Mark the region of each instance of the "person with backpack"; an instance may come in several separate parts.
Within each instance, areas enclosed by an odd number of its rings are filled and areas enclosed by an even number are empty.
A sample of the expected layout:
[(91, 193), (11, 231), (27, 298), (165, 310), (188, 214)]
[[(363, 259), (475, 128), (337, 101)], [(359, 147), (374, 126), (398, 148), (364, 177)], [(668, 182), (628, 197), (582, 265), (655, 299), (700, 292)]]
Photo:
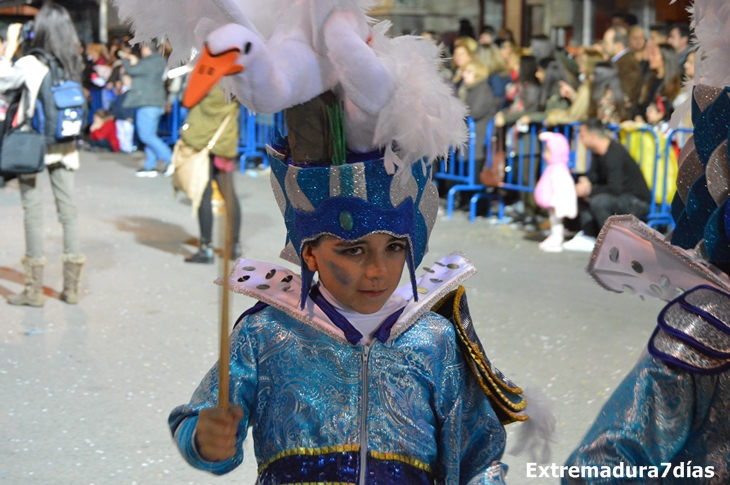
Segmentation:
[[(78, 37), (68, 11), (60, 5), (50, 2), (44, 4), (36, 16), (32, 36), (20, 40), (21, 24), (11, 25), (8, 30), (8, 43), (6, 56), (0, 63), (0, 92), (6, 93), (18, 89), (22, 90), (19, 106), (27, 109), (19, 109), (11, 124), (16, 125), (31, 117), (45, 139), (45, 167), (49, 174), (58, 213), (58, 218), (63, 227), (63, 290), (59, 298), (69, 304), (77, 304), (79, 279), (82, 267), (86, 260), (80, 249), (76, 207), (74, 201), (74, 173), (79, 167), (79, 154), (76, 147), (76, 137), (82, 133), (84, 104), (83, 99), (74, 101), (81, 89), (82, 60), (77, 51)], [(26, 279), (25, 288), (21, 294), (7, 296), (8, 304), (40, 307), (44, 304), (43, 289), (43, 271), (46, 261), (43, 250), (43, 230), (42, 223), (43, 205), (38, 173), (18, 175), (24, 218), (26, 253), (22, 260)], [(31, 51), (11, 65), (10, 60), (21, 42), (28, 42)], [(70, 97), (66, 97), (62, 108), (57, 107), (60, 92), (69, 87)]]

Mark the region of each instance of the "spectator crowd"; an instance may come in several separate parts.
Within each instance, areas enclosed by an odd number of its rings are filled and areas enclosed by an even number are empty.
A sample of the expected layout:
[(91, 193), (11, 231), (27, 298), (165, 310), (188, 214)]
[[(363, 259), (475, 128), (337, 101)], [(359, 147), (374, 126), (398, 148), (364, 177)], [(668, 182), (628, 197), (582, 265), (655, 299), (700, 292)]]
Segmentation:
[[(453, 87), (454, 92), (467, 104), (476, 127), (476, 172), (483, 170), (487, 157), (484, 142), (488, 124), (493, 120), (495, 132), (500, 131), (505, 135), (491, 140), (506, 144), (503, 148), (514, 153), (529, 136), (531, 126), (552, 130), (568, 125), (583, 124), (577, 142), (574, 169), (579, 215), (566, 223), (567, 232), (578, 232), (576, 237), (561, 246), (566, 249), (591, 251), (605, 218), (615, 214), (631, 214), (644, 219), (649, 213), (655, 160), (640, 165), (642, 158), (650, 153), (644, 143), (658, 139), (663, 154), (672, 113), (690, 96), (684, 81), (694, 78), (695, 51), (690, 41), (691, 33), (688, 24), (654, 25), (647, 32), (637, 24), (635, 16), (617, 14), (599, 41), (588, 47), (558, 48), (544, 35), (533, 36), (528, 48), (520, 48), (511, 31), (485, 26), (477, 36), (470, 24), (463, 20), (457, 37), (440, 37), (434, 32), (425, 32), (424, 36), (438, 42), (450, 40), (451, 58), (442, 65), (443, 76)], [(512, 219), (527, 229), (530, 236), (542, 240), (549, 232), (549, 215), (536, 204), (531, 190), (510, 194), (501, 192), (512, 204), (506, 209)], [(622, 144), (612, 140), (619, 130), (623, 133), (652, 130), (657, 138), (638, 137)], [(522, 185), (534, 187), (541, 165), (538, 159), (536, 173), (522, 170)], [(674, 171), (681, 140), (672, 142), (670, 170)], [(691, 121), (686, 119), (682, 126), (691, 129)], [(540, 156), (538, 146), (533, 156)], [(667, 187), (669, 197), (674, 187)]]
[[(535, 35), (527, 48), (522, 48), (508, 29), (498, 31), (486, 25), (478, 35), (467, 21), (462, 21), (458, 33), (422, 32), (423, 36), (445, 46), (440, 74), (467, 107), (476, 129), (475, 164), (477, 172), (486, 168), (487, 146), (483, 141), (491, 121), (507, 153), (514, 152), (520, 141), (528, 138), (531, 125), (548, 129), (578, 123), (587, 125), (570, 145), (576, 152), (573, 170), (579, 213), (573, 220), (565, 220), (565, 234), (578, 234), (560, 248), (589, 250), (606, 217), (618, 213), (631, 213), (643, 219), (649, 211), (653, 164), (633, 165), (626, 161), (641, 162), (641, 144), (616, 143), (605, 127), (614, 126), (626, 131), (652, 129), (660, 140), (668, 132), (668, 121), (675, 109), (689, 96), (683, 81), (694, 76), (695, 53), (690, 40), (689, 25), (653, 25), (647, 33), (632, 16), (616, 15), (600, 41), (589, 47), (556, 47), (546, 35)], [(186, 78), (167, 69), (168, 46), (130, 45), (130, 36), (112, 39), (108, 44), (79, 42), (78, 51), (84, 62), (81, 80), (89, 105), (87, 135), (78, 145), (86, 150), (124, 152), (144, 151), (144, 162), (135, 175), (141, 177), (171, 176), (174, 169), (172, 148), (158, 136), (161, 118), (173, 110)], [(528, 231), (528, 236), (544, 240), (553, 226), (563, 225), (537, 204), (532, 191), (502, 193), (509, 217)], [(524, 171), (522, 183), (534, 187), (540, 175), (540, 162), (535, 172)], [(679, 146), (671, 150), (675, 165)], [(22, 55), (22, 38), (21, 43), (16, 59)]]

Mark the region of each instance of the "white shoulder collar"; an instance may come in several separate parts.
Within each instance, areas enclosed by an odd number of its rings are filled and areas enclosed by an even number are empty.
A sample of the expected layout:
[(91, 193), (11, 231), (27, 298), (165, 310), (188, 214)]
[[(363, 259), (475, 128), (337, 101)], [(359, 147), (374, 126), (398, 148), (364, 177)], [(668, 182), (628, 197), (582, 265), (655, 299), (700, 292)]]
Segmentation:
[[(344, 334), (309, 297), (303, 310), (300, 308), (301, 278), (289, 269), (277, 265), (240, 258), (236, 263), (228, 279), (230, 290), (249, 296), (280, 310), (297, 320), (316, 327), (334, 338), (346, 342)], [(476, 273), (476, 269), (466, 257), (459, 253), (454, 253), (439, 260), (431, 267), (423, 267), (426, 273), (417, 280), (419, 302), (414, 301), (410, 284), (396, 290), (396, 294), (408, 302), (403, 312), (391, 331), (391, 338), (398, 336), (409, 328), (424, 314), (430, 311), (434, 304), (464, 281)], [(219, 278), (215, 284), (223, 285), (223, 280)]]

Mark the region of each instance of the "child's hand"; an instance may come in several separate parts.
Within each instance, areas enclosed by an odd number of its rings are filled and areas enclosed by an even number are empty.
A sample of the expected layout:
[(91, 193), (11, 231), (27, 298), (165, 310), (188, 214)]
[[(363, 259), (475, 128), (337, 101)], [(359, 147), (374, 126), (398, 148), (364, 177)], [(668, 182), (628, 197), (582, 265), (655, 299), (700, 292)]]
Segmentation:
[(237, 406), (233, 406), (227, 409), (215, 408), (209, 408), (201, 410), (196, 427), (196, 441), (198, 451), (202, 458), (208, 461), (223, 461), (235, 456), (236, 448), (238, 424), (244, 416), (243, 410)]

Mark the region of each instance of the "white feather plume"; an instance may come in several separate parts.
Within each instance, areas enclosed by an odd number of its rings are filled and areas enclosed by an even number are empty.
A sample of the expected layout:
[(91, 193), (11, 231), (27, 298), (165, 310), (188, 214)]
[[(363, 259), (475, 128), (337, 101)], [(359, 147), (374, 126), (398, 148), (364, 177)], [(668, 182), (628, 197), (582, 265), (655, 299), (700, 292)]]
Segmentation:
[(528, 420), (518, 424), (517, 435), (514, 445), (509, 453), (518, 456), (526, 453), (532, 462), (543, 463), (549, 462), (552, 452), (551, 445), (555, 443), (556, 418), (552, 412), (550, 399), (543, 391), (537, 388), (528, 388), (523, 392), (523, 396), (527, 403), (525, 413), (529, 416)]
[[(289, 6), (302, 2), (300, 0), (205, 0), (112, 0), (118, 9), (120, 19), (131, 23), (135, 34), (134, 43), (164, 38), (169, 40), (173, 50), (170, 59), (170, 65), (175, 66), (189, 61), (193, 50), (201, 51), (201, 47), (199, 23), (204, 19), (211, 26), (206, 30), (211, 30), (229, 23), (237, 23), (246, 27), (258, 34), (264, 39), (268, 39), (273, 32), (279, 17)], [(335, 8), (358, 8), (365, 12), (375, 4), (374, 0), (307, 0), (312, 8), (321, 11), (330, 11)]]
[[(730, 3), (726, 0), (695, 0), (694, 5), (688, 9), (692, 19), (691, 26), (694, 30), (695, 36), (695, 42), (698, 46), (695, 64), (695, 79), (687, 82), (685, 89), (691, 90), (695, 84), (703, 84), (721, 88), (730, 85)], [(692, 101), (690, 96), (674, 113), (672, 119), (672, 126), (679, 126), (680, 122), (691, 110)]]
[(386, 147), (394, 143), (403, 162), (409, 165), (426, 156), (430, 160), (447, 155), (450, 146), (462, 146), (469, 136), (464, 120), (467, 115), (467, 107), (454, 96), (450, 88), (438, 74), (438, 66), (441, 61), (440, 48), (422, 37), (408, 36), (390, 38), (385, 35), (391, 24), (386, 21), (375, 24), (371, 45), (379, 59), (389, 72), (396, 87), (392, 99), (379, 114), (376, 126), (374, 142), (377, 146)]
[[(388, 21), (373, 25), (370, 45), (396, 87), (391, 99), (379, 113), (363, 117), (356, 130), (361, 137), (366, 135), (365, 148), (386, 148), (387, 162), (392, 170), (415, 162), (425, 157), (431, 160), (447, 155), (449, 148), (463, 145), (468, 135), (464, 119), (468, 115), (465, 105), (457, 99), (438, 73), (441, 56), (440, 48), (424, 38), (412, 36), (392, 38), (386, 35), (391, 25)], [(293, 21), (297, 28), (304, 28), (315, 52), (326, 55), (321, 37), (325, 22), (332, 12), (352, 12), (361, 11), (364, 19), (365, 12), (375, 4), (374, 0), (267, 0), (263, 3), (258, 0), (113, 0), (118, 7), (121, 19), (132, 21), (136, 42), (148, 41), (153, 38), (167, 38), (173, 47), (170, 65), (189, 62), (193, 51), (200, 50), (209, 33), (229, 23), (236, 23), (248, 28), (264, 40), (269, 39), (274, 31), (281, 32)], [(231, 83), (224, 83), (228, 92), (231, 88)], [(298, 12), (306, 12), (304, 20)], [(351, 119), (350, 128), (355, 128)]]

